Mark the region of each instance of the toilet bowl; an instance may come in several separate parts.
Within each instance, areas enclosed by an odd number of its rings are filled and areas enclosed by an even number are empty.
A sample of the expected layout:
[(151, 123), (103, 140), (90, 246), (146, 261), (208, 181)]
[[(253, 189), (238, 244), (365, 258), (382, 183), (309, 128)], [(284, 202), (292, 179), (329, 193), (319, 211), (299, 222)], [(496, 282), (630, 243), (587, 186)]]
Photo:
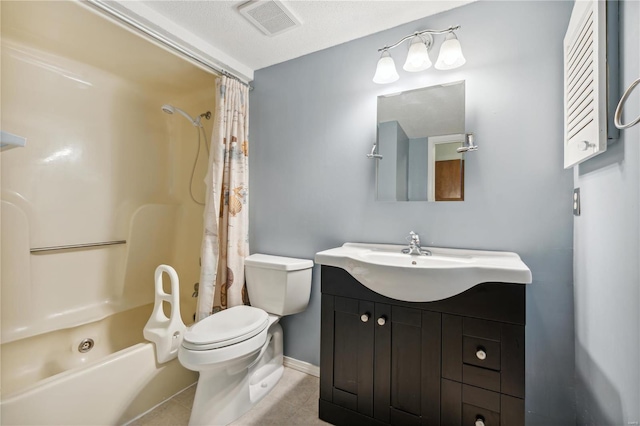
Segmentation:
[[(248, 411), (271, 391), (283, 374), (283, 333), (279, 321), (280, 317), (303, 311), (308, 304), (310, 294), (312, 261), (308, 260), (258, 254), (245, 258), (245, 272), (248, 291), (252, 306), (236, 306), (212, 315), (185, 329), (168, 329), (161, 344), (156, 344), (156, 349), (176, 350), (179, 361), (186, 368), (200, 373), (190, 419), (188, 425), (224, 425), (232, 422)], [(158, 315), (155, 311), (145, 329), (145, 337), (151, 340), (159, 335)], [(167, 295), (162, 292), (162, 281), (158, 286), (158, 272), (156, 272), (156, 300), (167, 301)], [(158, 360), (176, 355), (162, 354), (157, 352)], [(167, 271), (172, 280), (178, 280), (175, 272)], [(173, 300), (171, 311), (177, 305), (177, 300)], [(166, 325), (172, 324), (171, 319), (166, 318)], [(170, 344), (165, 341), (172, 338)]]
[[(190, 419), (189, 425), (224, 425), (230, 423), (245, 413), (271, 390), (283, 374), (282, 330), (278, 322), (279, 316), (269, 315), (261, 309), (247, 306), (236, 306), (210, 316), (197, 323), (185, 332), (182, 344), (178, 351), (179, 362), (186, 368), (200, 373)], [(247, 318), (252, 319), (241, 326), (234, 323), (235, 320), (243, 321)], [(223, 337), (217, 338), (218, 331)]]

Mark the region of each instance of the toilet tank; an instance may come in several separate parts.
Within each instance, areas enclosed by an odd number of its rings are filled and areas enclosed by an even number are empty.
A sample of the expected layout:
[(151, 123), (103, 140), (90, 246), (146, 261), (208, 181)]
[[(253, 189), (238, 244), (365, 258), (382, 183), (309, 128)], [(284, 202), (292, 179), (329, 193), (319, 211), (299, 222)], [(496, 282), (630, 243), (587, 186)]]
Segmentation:
[(269, 313), (281, 316), (294, 314), (305, 310), (308, 304), (310, 295), (313, 262), (309, 260), (260, 254), (254, 254), (245, 258), (245, 272), (247, 288), (251, 305), (264, 310)]

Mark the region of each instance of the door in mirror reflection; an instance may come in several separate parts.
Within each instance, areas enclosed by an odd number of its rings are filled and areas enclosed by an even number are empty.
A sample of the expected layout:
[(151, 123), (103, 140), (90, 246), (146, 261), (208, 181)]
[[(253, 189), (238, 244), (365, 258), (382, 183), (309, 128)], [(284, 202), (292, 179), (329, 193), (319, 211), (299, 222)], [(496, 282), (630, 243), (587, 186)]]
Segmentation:
[(463, 146), (464, 134), (455, 135), (438, 136), (428, 138), (429, 164), (428, 168), (429, 172), (428, 185), (428, 201), (464, 201), (464, 154), (456, 151)]

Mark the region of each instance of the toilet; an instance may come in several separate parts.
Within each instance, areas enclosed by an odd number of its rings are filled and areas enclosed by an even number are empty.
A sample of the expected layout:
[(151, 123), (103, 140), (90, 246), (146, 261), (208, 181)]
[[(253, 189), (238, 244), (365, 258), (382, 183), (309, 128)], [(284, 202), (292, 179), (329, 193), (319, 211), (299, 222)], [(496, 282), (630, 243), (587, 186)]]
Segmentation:
[[(245, 258), (245, 272), (247, 289), (252, 306), (236, 306), (214, 314), (198, 322), (189, 328), (171, 321), (179, 314), (177, 299), (173, 299), (171, 318), (162, 317), (160, 322), (155, 308), (151, 318), (145, 327), (145, 338), (156, 343), (158, 361), (177, 357), (185, 368), (200, 372), (189, 425), (225, 425), (232, 422), (244, 414), (272, 390), (283, 374), (283, 332), (279, 321), (280, 317), (301, 312), (306, 309), (309, 302), (313, 262), (310, 260), (258, 254)], [(162, 281), (158, 284), (158, 271), (156, 271), (156, 307), (161, 306), (167, 295), (162, 291)], [(173, 287), (175, 272), (166, 271), (172, 280), (172, 293), (178, 293)]]

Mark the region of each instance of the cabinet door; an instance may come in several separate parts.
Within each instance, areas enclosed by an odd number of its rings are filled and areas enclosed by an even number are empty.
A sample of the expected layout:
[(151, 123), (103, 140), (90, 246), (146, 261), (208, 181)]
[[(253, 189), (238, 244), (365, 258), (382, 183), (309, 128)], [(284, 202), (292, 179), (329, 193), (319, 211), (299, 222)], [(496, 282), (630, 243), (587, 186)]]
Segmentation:
[(387, 423), (409, 425), (436, 425), (440, 423), (440, 363), (441, 315), (437, 313), (402, 307), (376, 304), (375, 345), (376, 350), (375, 367), (375, 418)]
[(322, 335), (321, 370), (321, 398), (343, 407), (373, 417), (373, 370), (374, 354), (373, 350), (374, 342), (374, 303), (348, 298), (323, 295), (322, 306), (322, 323), (323, 331)]

